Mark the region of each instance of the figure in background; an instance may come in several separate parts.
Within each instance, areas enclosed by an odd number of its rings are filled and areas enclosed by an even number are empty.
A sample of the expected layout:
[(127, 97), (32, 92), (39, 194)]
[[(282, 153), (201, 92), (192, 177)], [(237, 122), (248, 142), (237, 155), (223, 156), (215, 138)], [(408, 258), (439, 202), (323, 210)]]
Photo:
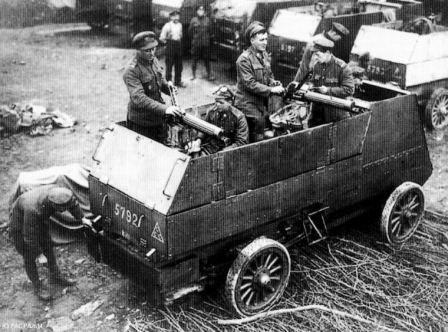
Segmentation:
[(191, 42), (192, 66), (192, 80), (196, 79), (197, 62), (201, 59), (204, 61), (205, 66), (208, 80), (212, 81), (215, 79), (211, 71), (210, 60), (211, 49), (210, 48), (211, 40), (213, 36), (211, 26), (210, 19), (206, 15), (205, 10), (203, 5), (199, 6), (198, 7), (196, 12), (197, 16), (193, 17), (190, 23), (188, 31), (191, 38)]
[(165, 77), (167, 81), (172, 81), (172, 74), (173, 66), (175, 73), (174, 80), (174, 84), (178, 87), (184, 88), (186, 86), (182, 81), (182, 43), (181, 43), (183, 35), (182, 29), (182, 25), (180, 21), (180, 12), (174, 9), (169, 15), (170, 19), (162, 28), (159, 40), (166, 45), (166, 72)]

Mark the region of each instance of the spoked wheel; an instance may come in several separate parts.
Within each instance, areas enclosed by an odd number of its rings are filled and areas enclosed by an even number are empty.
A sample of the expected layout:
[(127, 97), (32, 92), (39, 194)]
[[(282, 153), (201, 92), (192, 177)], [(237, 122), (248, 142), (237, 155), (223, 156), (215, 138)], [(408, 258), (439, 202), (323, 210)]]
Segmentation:
[(433, 92), (427, 104), (425, 112), (426, 122), (427, 126), (431, 129), (441, 129), (448, 125), (448, 90), (443, 88), (439, 88)]
[(240, 316), (250, 316), (268, 309), (281, 297), (287, 285), (290, 274), (291, 262), (289, 254), (286, 248), (281, 244), (271, 239), (263, 238), (258, 238), (245, 247), (239, 254), (229, 270), (226, 282), (226, 296), (232, 309)]
[(418, 184), (411, 182), (405, 182), (396, 188), (389, 197), (382, 212), (381, 225), (381, 232), (387, 241), (391, 244), (401, 244), (410, 238), (416, 230), (423, 216), (424, 210), (424, 196), (421, 188)]

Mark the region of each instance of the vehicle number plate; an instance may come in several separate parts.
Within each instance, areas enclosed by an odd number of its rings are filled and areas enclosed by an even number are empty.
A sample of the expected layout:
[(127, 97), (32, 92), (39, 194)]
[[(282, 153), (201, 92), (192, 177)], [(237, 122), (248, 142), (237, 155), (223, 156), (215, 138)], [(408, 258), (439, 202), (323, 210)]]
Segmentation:
[(138, 215), (125, 207), (120, 205), (121, 204), (116, 203), (115, 206), (114, 210), (114, 214), (120, 218), (120, 219), (137, 228), (140, 228), (141, 224), (141, 223), (145, 217), (145, 215), (144, 214)]

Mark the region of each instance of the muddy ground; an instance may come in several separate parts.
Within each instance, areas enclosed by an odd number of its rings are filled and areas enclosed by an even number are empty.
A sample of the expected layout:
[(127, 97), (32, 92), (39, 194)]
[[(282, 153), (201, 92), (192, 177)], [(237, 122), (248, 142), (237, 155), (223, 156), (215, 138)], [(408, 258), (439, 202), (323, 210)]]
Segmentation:
[[(122, 80), (123, 68), (133, 55), (133, 51), (122, 47), (122, 41), (116, 36), (93, 34), (82, 25), (75, 25), (76, 31), (71, 31), (73, 26), (60, 25), (11, 30), (0, 30), (0, 105), (28, 101), (47, 106), (52, 105), (77, 118), (80, 123), (73, 128), (56, 130), (47, 136), (33, 138), (21, 133), (0, 140), (0, 224), (7, 219), (7, 202), (10, 189), (20, 172), (73, 163), (91, 164), (91, 158), (103, 128), (112, 122), (125, 119), (128, 95)], [(87, 255), (85, 246), (82, 242), (58, 248), (58, 255), (62, 269), (78, 279), (78, 286), (72, 289), (57, 289), (59, 297), (48, 305), (39, 302), (34, 296), (23, 270), (21, 258), (13, 249), (4, 232), (0, 237), (0, 329), (35, 327), (45, 329), (53, 326), (53, 330), (80, 330), (117, 331), (126, 328), (129, 319), (145, 313), (147, 319), (155, 321), (167, 320), (170, 324), (152, 325), (158, 328), (183, 329), (181, 325), (172, 324), (169, 311), (160, 312), (148, 306), (126, 279), (106, 266), (96, 263)], [(440, 133), (426, 133), (434, 169), (433, 175), (424, 186), (427, 199), (427, 208), (448, 216), (448, 130)], [(188, 60), (184, 65), (184, 80), (189, 87), (180, 90), (179, 97), (180, 104), (185, 107), (207, 103), (211, 100), (210, 92), (215, 85), (234, 81), (228, 65), (214, 62), (213, 67), (218, 80), (213, 83), (200, 79), (190, 83), (190, 69)], [(75, 320), (69, 318), (71, 313), (83, 304), (99, 299), (104, 302), (92, 315)], [(438, 314), (446, 319), (434, 318), (434, 330), (441, 330), (447, 327), (448, 308)], [(190, 310), (192, 315), (202, 307), (203, 297), (198, 300), (179, 310)], [(441, 289), (448, 289), (447, 274), (441, 276)], [(339, 324), (335, 317), (334, 330), (350, 330)], [(305, 330), (313, 329), (311, 324), (297, 325)], [(217, 309), (218, 314), (228, 315), (227, 309)], [(446, 298), (446, 293), (440, 293), (440, 302)], [(292, 329), (286, 323), (284, 330)], [(214, 297), (205, 296), (207, 301)], [(217, 306), (223, 306), (219, 300)], [(207, 326), (205, 330), (214, 328)]]

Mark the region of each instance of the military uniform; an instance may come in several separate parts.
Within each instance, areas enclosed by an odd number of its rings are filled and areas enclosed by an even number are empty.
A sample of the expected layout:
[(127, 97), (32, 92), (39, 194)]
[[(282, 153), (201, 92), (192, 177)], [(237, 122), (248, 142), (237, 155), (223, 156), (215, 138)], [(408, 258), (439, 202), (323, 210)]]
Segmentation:
[(270, 86), (274, 85), (274, 79), (270, 65), (270, 59), (266, 52), (259, 53), (251, 46), (239, 56), (236, 63), (237, 69), (237, 90), (235, 100), (235, 106), (239, 109), (246, 115), (250, 130), (250, 142), (255, 141), (254, 136), (263, 134), (268, 114), (267, 110), (269, 98), (271, 91)]
[[(310, 42), (306, 44), (299, 68), (294, 79), (294, 81), (299, 83), (303, 81), (312, 69), (310, 66), (311, 59), (314, 52), (314, 42)], [(338, 35), (342, 37), (348, 35), (349, 31), (341, 24), (334, 21), (332, 25), (332, 30)], [(325, 32), (317, 35), (312, 39), (317, 40), (323, 37), (328, 39), (337, 44), (337, 40), (333, 39), (328, 32)]]
[(60, 188), (53, 186), (42, 186), (24, 193), (14, 202), (11, 210), (10, 231), (10, 238), (19, 254), (23, 256), (24, 260), (25, 270), (37, 293), (41, 290), (41, 286), (35, 260), (42, 252), (47, 259), (50, 275), (50, 279), (56, 282), (68, 286), (74, 283), (63, 279), (60, 275), (52, 245), (49, 229), (49, 219), (56, 211), (55, 204), (64, 204), (76, 219), (80, 220), (83, 215), (82, 211), (73, 195), (68, 189)]
[(167, 82), (163, 76), (163, 70), (157, 58), (154, 58), (152, 62), (137, 56), (128, 64), (124, 73), (123, 78), (128, 90), (130, 96), (130, 100), (128, 106), (128, 114), (127, 118), (130, 129), (160, 142), (164, 142), (167, 136), (167, 132), (166, 123), (164, 118), (167, 107), (160, 93), (170, 94)]
[(206, 151), (207, 154), (215, 153), (221, 150), (225, 150), (238, 147), (248, 143), (249, 132), (247, 122), (244, 114), (233, 106), (226, 102), (223, 103), (217, 102), (207, 113), (205, 120), (223, 129), (224, 131), (224, 136), (228, 139), (225, 141), (201, 133), (197, 136), (202, 140), (202, 149)]
[(192, 40), (191, 45), (191, 53), (193, 58), (192, 67), (193, 78), (197, 77), (196, 76), (197, 62), (202, 58), (205, 65), (208, 78), (211, 79), (212, 77), (210, 67), (210, 52), (211, 26), (210, 21), (208, 17), (204, 15), (201, 17), (197, 16), (192, 19), (190, 23), (188, 31)]
[[(310, 81), (314, 87), (326, 86), (328, 89), (327, 95), (328, 95), (340, 98), (345, 98), (354, 95), (354, 80), (351, 70), (344, 61), (337, 58), (332, 55), (331, 60), (327, 63), (316, 62), (312, 74)], [(312, 114), (312, 119), (310, 119), (310, 125), (316, 125), (322, 123), (334, 122), (348, 117), (349, 113), (345, 111), (328, 106), (320, 105), (313, 105)]]

